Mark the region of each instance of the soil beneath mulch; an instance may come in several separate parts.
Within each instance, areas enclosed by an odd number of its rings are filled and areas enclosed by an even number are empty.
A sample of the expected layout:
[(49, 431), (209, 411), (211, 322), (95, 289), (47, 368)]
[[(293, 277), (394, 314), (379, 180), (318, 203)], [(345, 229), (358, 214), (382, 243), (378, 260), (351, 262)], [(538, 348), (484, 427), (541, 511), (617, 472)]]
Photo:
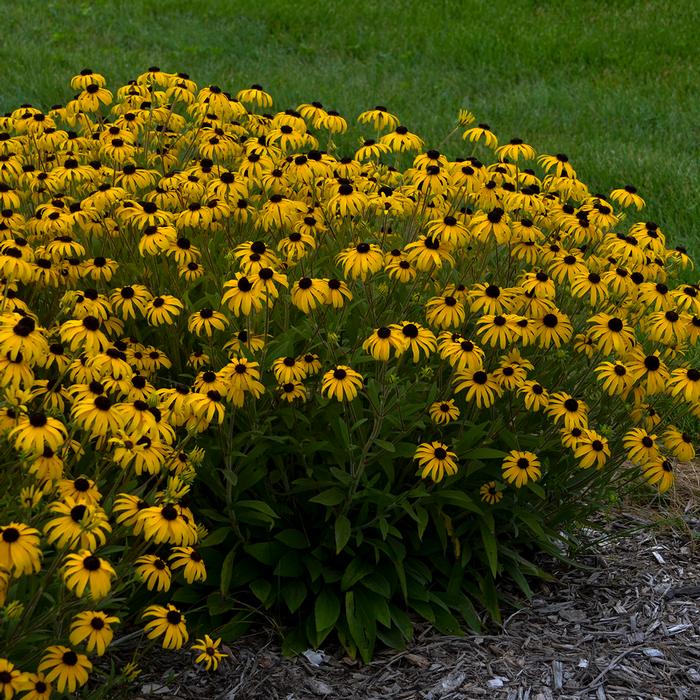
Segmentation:
[(490, 634), (446, 637), (425, 626), (407, 650), (400, 652), (385, 650), (371, 663), (363, 666), (332, 650), (286, 660), (271, 637), (260, 634), (241, 639), (230, 649), (231, 657), (217, 673), (207, 674), (193, 666), (191, 654), (183, 652), (173, 668), (173, 654), (150, 658), (133, 689), (118, 696), (118, 700), (250, 700), (262, 698), (266, 700), (449, 700), (483, 698), (510, 700), (625, 699), (691, 700), (700, 698), (700, 521), (686, 517), (688, 531), (648, 529), (651, 521), (631, 515), (618, 515), (594, 535), (595, 541), (580, 561), (586, 568), (554, 570), (557, 582), (539, 586), (533, 599), (523, 608), (506, 617), (501, 628)]

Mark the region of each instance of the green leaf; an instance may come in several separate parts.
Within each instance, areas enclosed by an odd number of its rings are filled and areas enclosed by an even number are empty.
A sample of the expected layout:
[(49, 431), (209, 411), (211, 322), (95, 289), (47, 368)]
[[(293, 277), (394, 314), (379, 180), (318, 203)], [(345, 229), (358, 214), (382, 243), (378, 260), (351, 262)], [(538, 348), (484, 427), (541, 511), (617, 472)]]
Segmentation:
[(481, 447), (468, 451), (464, 456), (465, 459), (478, 459), (482, 460), (495, 459), (502, 460), (508, 453), (494, 448), (486, 447)]
[(345, 515), (341, 515), (336, 519), (335, 526), (335, 536), (336, 554), (339, 554), (345, 547), (351, 535), (351, 524), (349, 519)]
[(531, 512), (520, 508), (515, 511), (516, 517), (526, 524), (528, 527), (534, 534), (543, 539), (548, 539), (543, 527), (542, 522)]
[(232, 531), (231, 526), (225, 526), (213, 530), (199, 545), (201, 548), (215, 546), (221, 544)]
[(272, 583), (263, 577), (250, 583), (249, 586), (252, 592), (265, 607), (269, 607), (272, 601)]
[(468, 511), (481, 514), (482, 510), (466, 493), (453, 489), (442, 489), (434, 493), (434, 498), (439, 501), (460, 507)]
[(277, 541), (257, 543), (244, 545), (244, 550), (254, 558), (259, 561), (269, 566), (274, 565), (286, 551), (283, 545)]
[(418, 537), (422, 540), (424, 534), (428, 524), (429, 520), (429, 516), (428, 512), (424, 507), (420, 505), (415, 505), (415, 512), (417, 517), (418, 527)]
[(390, 610), (386, 598), (380, 595), (362, 588), (355, 590), (355, 597), (358, 607), (362, 610), (363, 616), (375, 619), (381, 624), (386, 627), (390, 627), (391, 623), (391, 619)]
[(350, 563), (346, 569), (341, 581), (341, 587), (343, 591), (345, 591), (351, 588), (357, 583), (370, 574), (374, 568), (370, 564), (359, 558), (355, 558)]
[(495, 535), (483, 522), (480, 526), (481, 536), (492, 576), (495, 578), (498, 570), (498, 547)]
[(209, 595), (207, 599), (207, 610), (211, 616), (221, 615), (230, 611), (236, 606), (236, 602), (230, 598), (222, 598), (218, 592)]
[(226, 596), (229, 590), (232, 576), (234, 559), (235, 555), (235, 550), (231, 549), (226, 556), (224, 560), (221, 568), (220, 591), (222, 596)]
[(541, 499), (545, 499), (546, 493), (544, 489), (540, 484), (530, 481), (526, 482), (526, 488), (536, 495)]
[(433, 604), (433, 608), (435, 619), (433, 624), (438, 631), (443, 635), (458, 636), (464, 636), (464, 632), (459, 623), (453, 614), (438, 605)]
[(290, 657), (297, 656), (310, 646), (308, 640), (302, 628), (298, 627), (291, 630), (289, 633), (285, 634), (282, 645), (282, 652), (285, 657)]
[(237, 519), (241, 522), (252, 524), (263, 524), (274, 525), (278, 517), (277, 513), (265, 502), (256, 500), (241, 500), (236, 502), (234, 507)]
[(347, 591), (345, 598), (345, 607), (346, 619), (350, 634), (358, 649), (362, 658), (365, 663), (370, 663), (376, 640), (376, 625), (373, 618), (364, 614), (362, 608), (356, 604), (354, 591)]
[(501, 615), (497, 590), (493, 579), (489, 576), (478, 577), (481, 594), (480, 598), (482, 603), (496, 623), (500, 624), (502, 620)]
[(353, 477), (345, 471), (337, 467), (331, 467), (330, 472), (340, 484), (349, 485), (353, 482)]
[(296, 580), (286, 582), (282, 587), (281, 592), (282, 596), (289, 609), (292, 613), (299, 609), (299, 608), (307, 596), (307, 588), (303, 581)]
[(387, 452), (394, 453), (396, 452), (396, 448), (394, 444), (388, 441), (379, 439), (375, 439), (374, 444)]
[(361, 580), (361, 585), (372, 591), (381, 595), (387, 599), (391, 597), (391, 588), (389, 582), (379, 573), (375, 572)]
[(294, 578), (301, 576), (303, 573), (303, 563), (297, 551), (287, 551), (279, 560), (274, 570), (274, 574), (281, 577)]
[(521, 570), (517, 563), (509, 561), (504, 566), (506, 571), (524, 593), (529, 600), (533, 597), (533, 592)]
[(392, 621), (400, 631), (403, 637), (406, 641), (410, 641), (413, 635), (413, 625), (408, 615), (396, 605), (390, 605), (390, 612)]
[(334, 506), (340, 504), (345, 498), (345, 494), (339, 487), (332, 487), (325, 490), (308, 500), (311, 502), (329, 506)]
[(324, 587), (315, 602), (314, 611), (316, 629), (318, 633), (331, 628), (334, 626), (340, 614), (340, 602), (338, 598), (328, 587)]
[(275, 538), (290, 548), (303, 550), (309, 547), (308, 539), (304, 533), (297, 529), (293, 529), (286, 529), (276, 534)]

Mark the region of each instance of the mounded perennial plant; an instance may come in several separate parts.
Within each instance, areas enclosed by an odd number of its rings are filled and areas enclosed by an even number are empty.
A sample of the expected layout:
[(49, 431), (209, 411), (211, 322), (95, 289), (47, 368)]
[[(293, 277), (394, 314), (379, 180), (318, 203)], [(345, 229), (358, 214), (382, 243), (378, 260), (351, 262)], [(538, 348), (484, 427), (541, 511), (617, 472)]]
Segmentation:
[[(538, 551), (561, 556), (593, 513), (643, 479), (665, 493), (694, 453), (687, 416), (700, 416), (700, 372), (687, 357), (700, 336), (699, 286), (681, 283), (693, 267), (686, 251), (669, 243), (662, 225), (643, 219), (643, 197), (630, 185), (602, 195), (588, 189), (565, 154), (539, 154), (519, 137), (505, 141), (463, 109), (441, 147), (431, 148), (384, 106), (364, 111), (354, 124), (316, 101), (276, 112), (271, 96), (257, 85), (233, 94), (154, 67), (112, 93), (101, 75), (86, 69), (70, 81), (76, 97), (45, 112), (25, 104), (0, 119), (0, 656), (0, 694), (38, 700), (95, 686), (113, 687), (138, 675), (138, 654), (150, 644), (192, 650), (192, 661), (215, 671), (235, 638), (262, 621), (276, 626), (289, 653), (331, 642), (368, 661), (377, 645), (404, 646), (419, 618), (450, 634), (478, 627), (544, 571), (534, 562)], [(125, 668), (110, 662), (110, 644), (135, 652)]]

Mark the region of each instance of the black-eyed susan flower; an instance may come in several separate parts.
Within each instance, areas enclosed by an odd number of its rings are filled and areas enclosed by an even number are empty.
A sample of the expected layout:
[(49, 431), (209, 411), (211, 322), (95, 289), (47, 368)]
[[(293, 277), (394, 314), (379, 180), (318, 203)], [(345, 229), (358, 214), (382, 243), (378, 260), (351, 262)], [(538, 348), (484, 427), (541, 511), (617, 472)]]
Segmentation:
[(149, 591), (153, 591), (164, 592), (170, 590), (171, 580), (171, 572), (166, 562), (158, 556), (153, 554), (147, 554), (136, 559), (134, 563), (134, 568), (138, 578), (144, 582)]
[(325, 280), (306, 277), (302, 277), (292, 286), (291, 295), (292, 304), (302, 311), (303, 313), (308, 314), (319, 306), (325, 303), (328, 295), (328, 284)]
[(166, 606), (152, 605), (146, 608), (142, 615), (143, 619), (149, 620), (144, 626), (148, 639), (156, 639), (162, 636), (162, 648), (167, 649), (180, 649), (184, 643), (188, 641), (189, 636), (186, 626), (185, 616), (171, 603)]
[(419, 136), (409, 131), (407, 127), (403, 125), (399, 125), (392, 131), (384, 135), (379, 139), (379, 143), (387, 145), (392, 151), (397, 153), (413, 151), (419, 151), (423, 148), (424, 142)]
[(641, 210), (645, 206), (645, 202), (637, 192), (636, 188), (632, 185), (626, 185), (623, 187), (612, 190), (610, 194), (610, 199), (624, 207), (629, 207), (634, 206), (637, 210)]
[(675, 477), (672, 464), (669, 459), (659, 458), (654, 461), (648, 463), (643, 466), (643, 476), (651, 485), (656, 485), (660, 493), (668, 491), (673, 485), (675, 481)]
[(565, 392), (557, 392), (550, 395), (547, 410), (548, 413), (556, 423), (563, 421), (565, 428), (570, 429), (574, 427), (583, 428), (587, 428), (588, 412), (588, 407), (586, 403), (579, 399), (577, 399)]
[(87, 399), (74, 403), (71, 409), (71, 416), (81, 428), (94, 437), (101, 437), (111, 433), (115, 433), (124, 425), (124, 415), (110, 400), (106, 395), (100, 395), (92, 399)]
[(368, 275), (376, 273), (383, 268), (384, 257), (381, 249), (377, 244), (364, 242), (360, 242), (354, 246), (346, 249), (337, 255), (336, 261), (342, 265), (345, 276), (355, 279), (365, 280)]
[(500, 502), (503, 497), (503, 493), (501, 489), (499, 489), (495, 481), (491, 481), (482, 485), (479, 491), (481, 500), (490, 505), (494, 505)]
[(45, 673), (24, 673), (20, 681), (19, 686), (25, 693), (22, 697), (26, 700), (50, 700), (53, 693), (53, 689), (52, 685), (47, 679)]
[(534, 412), (542, 411), (547, 408), (549, 400), (549, 392), (538, 382), (533, 380), (529, 380), (522, 383), (518, 389), (518, 394), (523, 397), (524, 402), (527, 409)]
[(10, 700), (18, 690), (22, 690), (24, 674), (18, 669), (8, 659), (0, 658), (0, 691), (4, 700)]
[(37, 572), (41, 567), (41, 551), (39, 543), (39, 531), (22, 523), (11, 522), (7, 525), (0, 526), (0, 568), (11, 573), (15, 576), (20, 576)]
[(604, 280), (598, 272), (589, 272), (579, 275), (574, 275), (571, 280), (571, 286), (572, 294), (577, 297), (586, 298), (592, 306), (595, 306), (601, 301), (607, 297), (608, 292), (606, 284)]
[(605, 465), (611, 454), (610, 448), (607, 439), (595, 431), (586, 428), (578, 438), (574, 450), (574, 457), (579, 460), (579, 464), (581, 468), (589, 468), (593, 466), (597, 469), (601, 469)]
[(56, 501), (50, 504), (48, 509), (53, 517), (44, 526), (44, 533), (49, 544), (53, 544), (59, 549), (67, 548), (71, 550), (75, 548), (93, 550), (105, 544), (111, 528), (105, 513), (99, 506), (77, 501), (68, 497), (63, 501)]
[(143, 536), (156, 544), (165, 543), (181, 546), (193, 545), (196, 541), (197, 535), (194, 523), (181, 506), (176, 504), (164, 504), (166, 505), (146, 507), (139, 511), (138, 520), (142, 526)]
[(45, 650), (38, 667), (38, 672), (45, 674), (46, 682), (55, 684), (59, 693), (67, 692), (72, 693), (87, 682), (89, 673), (92, 669), (92, 664), (84, 654), (77, 653), (68, 647), (58, 645), (49, 647)]
[(474, 143), (483, 142), (489, 148), (495, 150), (498, 145), (498, 140), (495, 134), (491, 131), (491, 127), (485, 123), (480, 123), (476, 126), (468, 129), (463, 133), (463, 139)]
[(526, 143), (520, 138), (512, 138), (508, 143), (501, 146), (496, 149), (496, 155), (501, 161), (510, 160), (514, 161), (521, 160), (534, 160), (536, 155), (534, 148)]
[(490, 346), (504, 349), (521, 335), (521, 329), (519, 325), (521, 317), (515, 314), (487, 314), (478, 319), (477, 324), (477, 333), (482, 336), (482, 340)]
[(657, 434), (649, 434), (644, 428), (634, 428), (623, 435), (623, 445), (627, 452), (628, 458), (636, 464), (641, 465), (657, 460), (660, 455)]
[(680, 367), (671, 371), (668, 386), (669, 391), (672, 396), (681, 396), (687, 403), (695, 403), (700, 401), (700, 370), (692, 367)]
[(619, 354), (623, 354), (635, 343), (635, 336), (634, 331), (623, 318), (605, 313), (599, 313), (587, 320), (591, 325), (590, 333), (592, 337), (598, 344), (603, 353), (610, 354), (614, 352)]
[(173, 571), (177, 571), (182, 570), (183, 575), (187, 583), (191, 584), (196, 581), (202, 581), (206, 580), (206, 569), (205, 564), (199, 552), (190, 546), (176, 546), (172, 548), (169, 558), (170, 565)]
[(275, 359), (272, 364), (272, 371), (278, 383), (282, 383), (301, 380), (306, 377), (306, 368), (302, 362), (295, 357), (281, 357)]
[(472, 341), (463, 337), (458, 333), (447, 331), (442, 331), (438, 337), (438, 348), (441, 358), (446, 359), (451, 365), (459, 370), (467, 368), (475, 370), (483, 368), (484, 354), (482, 349)]
[(429, 406), (428, 411), (431, 418), (436, 424), (441, 425), (447, 424), (457, 419), (461, 412), (455, 403), (454, 399), (449, 399), (441, 402), (434, 402)]
[(413, 363), (418, 363), (422, 353), (426, 358), (437, 349), (437, 340), (434, 334), (429, 330), (418, 324), (408, 321), (404, 321), (398, 324), (391, 324), (391, 329), (399, 332), (408, 342), (405, 351), (411, 351)]
[(681, 462), (689, 462), (693, 460), (696, 454), (692, 436), (686, 432), (682, 431), (674, 426), (669, 426), (664, 432), (662, 436), (664, 446)]
[(518, 488), (522, 487), (529, 481), (537, 481), (541, 476), (541, 464), (538, 458), (534, 453), (527, 451), (511, 450), (508, 455), (503, 461), (502, 466), (502, 475), (504, 480)]
[(451, 245), (444, 238), (430, 235), (421, 236), (415, 241), (410, 243), (405, 246), (406, 258), (418, 271), (427, 272), (440, 269), (446, 264), (450, 266), (454, 266), (455, 262), (451, 254)]
[(262, 307), (263, 302), (265, 298), (264, 290), (255, 286), (254, 281), (243, 273), (237, 273), (234, 279), (227, 282), (224, 285), (225, 292), (222, 297), (221, 301), (237, 316), (243, 315), (248, 316), (254, 311), (259, 311)]
[(41, 412), (36, 412), (22, 415), (13, 429), (8, 433), (8, 439), (13, 440), (16, 450), (37, 455), (41, 455), (47, 447), (56, 453), (68, 437), (66, 427), (58, 420)]
[(547, 348), (553, 345), (557, 348), (570, 340), (573, 333), (573, 329), (569, 317), (565, 314), (557, 310), (553, 310), (540, 318), (534, 320), (534, 324), (538, 343), (542, 348)]
[(346, 283), (344, 281), (334, 278), (323, 280), (326, 287), (324, 304), (331, 306), (335, 309), (340, 309), (349, 301), (353, 300), (353, 295)]
[(196, 643), (191, 646), (192, 650), (200, 652), (195, 659), (195, 663), (200, 664), (204, 667), (206, 671), (217, 670), (221, 661), (229, 655), (220, 651), (221, 639), (219, 638), (215, 640), (208, 635), (203, 636), (205, 637), (196, 640)]
[(663, 392), (670, 379), (670, 375), (666, 365), (662, 362), (658, 351), (648, 355), (640, 348), (636, 347), (625, 357), (625, 363), (629, 371), (631, 379), (635, 382), (640, 382), (640, 385), (645, 389), (646, 393), (650, 395)]
[(280, 397), (283, 400), (290, 403), (298, 399), (304, 400), (308, 397), (303, 383), (297, 380), (293, 380), (279, 385), (278, 390)]
[(166, 294), (152, 298), (146, 308), (146, 318), (151, 326), (172, 325), (176, 317), (180, 314), (184, 307), (181, 301), (172, 295)]
[(117, 575), (108, 561), (99, 557), (88, 550), (81, 550), (77, 553), (67, 555), (63, 569), (63, 577), (66, 587), (79, 598), (89, 591), (90, 597), (96, 601), (105, 597), (111, 589), (111, 579)]
[(82, 350), (90, 354), (97, 353), (102, 351), (109, 346), (109, 341), (102, 329), (102, 323), (96, 316), (88, 315), (80, 319), (74, 319), (66, 321), (60, 327), (61, 342), (67, 344), (72, 351)]
[(653, 310), (660, 311), (672, 310), (675, 305), (673, 296), (668, 286), (663, 282), (640, 282), (638, 290), (638, 296), (640, 301)]
[(512, 304), (515, 294), (512, 290), (502, 288), (497, 285), (486, 283), (480, 283), (473, 286), (468, 295), (471, 310), (488, 314), (499, 314), (508, 310)]
[[(43, 359), (48, 353), (48, 343), (34, 320), (28, 316), (22, 316), (15, 323), (11, 321), (7, 323), (0, 322), (0, 354), (6, 355), (10, 359), (15, 359), (20, 355), (24, 357), (26, 361), (33, 364)], [(15, 320), (12, 315), (6, 318)]]
[(383, 326), (374, 330), (374, 332), (362, 344), (363, 349), (371, 355), (375, 360), (386, 361), (389, 359), (392, 350), (399, 355), (407, 349), (408, 341), (404, 335), (398, 330), (387, 326)]
[(458, 327), (465, 321), (465, 311), (464, 304), (459, 301), (455, 296), (449, 295), (430, 298), (426, 304), (426, 318), (429, 324), (442, 329)]
[(119, 618), (101, 611), (92, 611), (88, 610), (75, 615), (71, 624), (69, 640), (74, 647), (84, 643), (88, 652), (93, 652), (100, 656), (104, 655), (107, 647), (112, 641), (114, 633), (112, 626), (120, 622)]
[(632, 387), (633, 381), (626, 367), (623, 363), (619, 362), (604, 362), (598, 365), (594, 371), (605, 392), (611, 395), (625, 396)]
[(306, 353), (297, 357), (297, 360), (303, 367), (307, 376), (312, 376), (316, 374), (320, 371), (322, 365), (319, 356), (314, 353)]
[(330, 398), (334, 398), (340, 401), (346, 400), (350, 401), (356, 398), (359, 390), (363, 385), (363, 379), (362, 375), (346, 365), (337, 365), (335, 368), (328, 371), (323, 375), (322, 382), (322, 394)]
[(527, 370), (520, 364), (505, 360), (500, 362), (500, 366), (493, 371), (493, 377), (502, 390), (509, 391), (517, 389), (525, 380), (527, 376)]
[(453, 389), (456, 394), (465, 390), (467, 401), (474, 401), (479, 408), (492, 406), (496, 399), (502, 394), (502, 390), (492, 373), (489, 373), (482, 369), (465, 369), (457, 372), (453, 379)]
[(455, 453), (449, 450), (447, 445), (438, 441), (434, 441), (429, 443), (423, 443), (417, 446), (413, 459), (418, 460), (422, 478), (431, 478), (435, 483), (441, 482), (445, 475), (451, 476), (458, 472), (457, 457)]
[(381, 131), (385, 129), (395, 129), (399, 124), (398, 118), (387, 110), (385, 106), (377, 106), (372, 109), (362, 112), (357, 119), (360, 124), (369, 124), (377, 131)]

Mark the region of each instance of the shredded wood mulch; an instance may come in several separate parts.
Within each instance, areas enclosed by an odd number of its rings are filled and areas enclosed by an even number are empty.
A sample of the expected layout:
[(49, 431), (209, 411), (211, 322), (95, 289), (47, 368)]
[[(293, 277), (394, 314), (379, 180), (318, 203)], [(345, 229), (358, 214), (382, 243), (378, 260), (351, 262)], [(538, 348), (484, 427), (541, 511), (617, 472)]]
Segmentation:
[(700, 698), (700, 520), (685, 515), (687, 530), (650, 529), (651, 521), (629, 514), (615, 516), (593, 535), (594, 541), (579, 561), (587, 568), (555, 569), (557, 582), (539, 586), (531, 603), (507, 616), (501, 628), (490, 634), (446, 637), (425, 626), (405, 652), (381, 651), (373, 662), (363, 666), (344, 657), (338, 650), (310, 651), (296, 659), (285, 659), (273, 639), (261, 633), (238, 641), (230, 650), (231, 656), (217, 673), (207, 674), (193, 666), (191, 653), (183, 653), (174, 669), (172, 654), (148, 660), (147, 668), (127, 696), (136, 700), (250, 700), (262, 698), (266, 700), (450, 700), (480, 698), (511, 700), (623, 699), (628, 700), (690, 700)]

